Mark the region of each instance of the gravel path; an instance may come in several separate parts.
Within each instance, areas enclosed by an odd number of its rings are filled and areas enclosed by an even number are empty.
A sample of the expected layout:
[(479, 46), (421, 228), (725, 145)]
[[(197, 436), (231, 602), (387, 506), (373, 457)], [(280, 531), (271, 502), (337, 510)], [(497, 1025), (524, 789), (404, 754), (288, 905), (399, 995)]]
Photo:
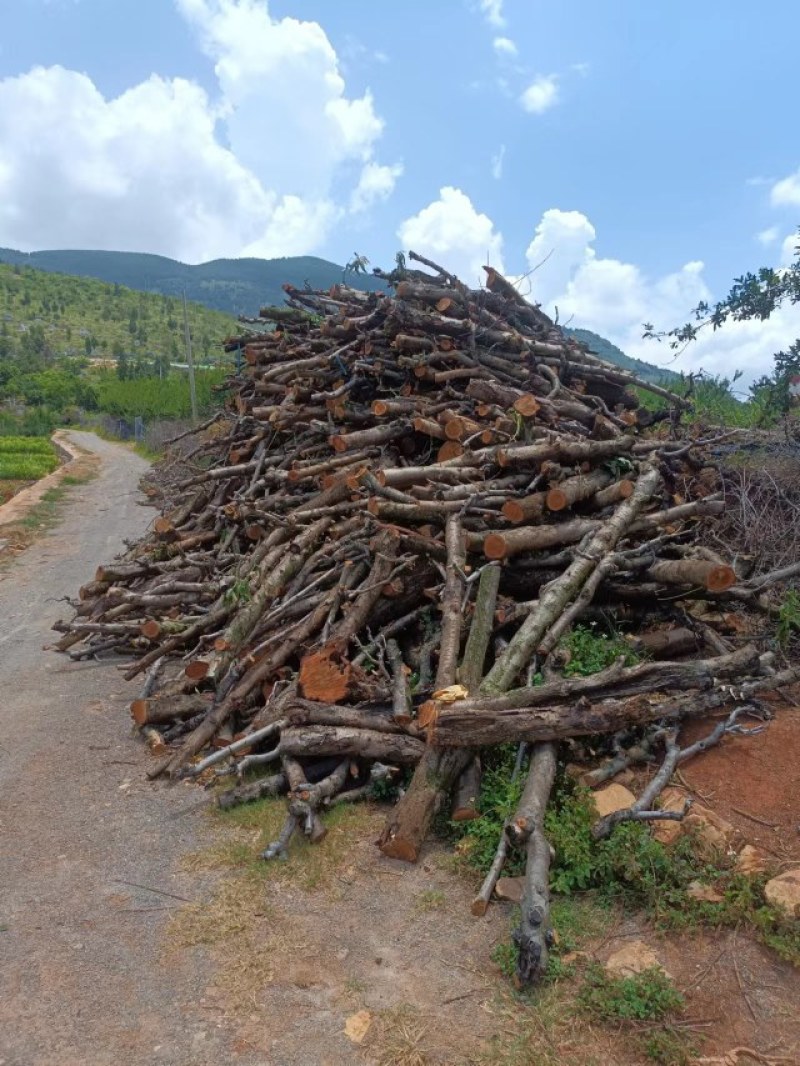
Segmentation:
[(138, 504), (137, 482), (147, 465), (136, 454), (89, 434), (73, 432), (72, 440), (101, 457), (101, 472), (93, 482), (70, 489), (59, 526), (21, 555), (0, 583), (0, 1023), (0, 1066), (96, 1066), (264, 1064), (265, 1059), (236, 1054), (233, 1034), (203, 1011), (200, 1002), (211, 978), (206, 958), (191, 953), (169, 964), (162, 957), (163, 932), (171, 908), (181, 904), (168, 894), (195, 899), (204, 887), (177, 868), (177, 857), (202, 843), (202, 819), (195, 809), (197, 791), (188, 787), (155, 787), (143, 780), (148, 754), (129, 739), (124, 711), (138, 685), (123, 682), (117, 663), (77, 663), (41, 649), (53, 640), (52, 622), (70, 611), (61, 600), (93, 576), (97, 563), (115, 556), (125, 539), (139, 536), (154, 514)]

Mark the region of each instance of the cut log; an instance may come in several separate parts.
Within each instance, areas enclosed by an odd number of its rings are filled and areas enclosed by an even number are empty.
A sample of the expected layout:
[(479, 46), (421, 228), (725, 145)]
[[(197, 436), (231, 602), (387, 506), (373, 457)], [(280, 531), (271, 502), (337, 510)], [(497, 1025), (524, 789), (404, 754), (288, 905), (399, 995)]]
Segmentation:
[(682, 559), (680, 560), (667, 560), (655, 563), (643, 576), (647, 579), (669, 584), (701, 586), (711, 592), (723, 592), (735, 585), (737, 580), (733, 566), (703, 559)]
[(479, 800), (482, 774), (480, 759), (476, 756), (461, 774), (455, 787), (451, 812), (451, 821), (460, 822), (474, 820), (480, 817)]
[(556, 748), (552, 743), (537, 744), (533, 750), (526, 785), (509, 832), (517, 847), (524, 844), (526, 852), (526, 867), (523, 897), (520, 909), (520, 923), (513, 933), (513, 941), (517, 948), (516, 983), (522, 989), (540, 981), (546, 974), (549, 951), (552, 941), (549, 883), (550, 845), (544, 833), (544, 819), (556, 772)]
[(410, 736), (357, 728), (315, 725), (298, 728), (288, 728), (282, 733), (280, 747), (281, 753), (300, 758), (309, 758), (331, 755), (345, 755), (405, 766), (413, 766), (419, 762), (425, 749), (423, 742)]

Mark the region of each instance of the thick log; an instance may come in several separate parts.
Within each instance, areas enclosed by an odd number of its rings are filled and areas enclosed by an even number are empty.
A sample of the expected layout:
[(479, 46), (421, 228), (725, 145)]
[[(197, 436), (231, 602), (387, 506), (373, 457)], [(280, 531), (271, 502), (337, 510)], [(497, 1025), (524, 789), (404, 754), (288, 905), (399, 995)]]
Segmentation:
[(391, 710), (385, 707), (357, 707), (320, 703), (310, 700), (293, 700), (281, 710), (281, 715), (292, 728), (309, 725), (328, 725), (398, 734), (407, 732), (407, 724), (398, 722)]
[(451, 820), (457, 822), (474, 820), (480, 817), (479, 802), (482, 773), (480, 758), (475, 757), (461, 774), (455, 787), (451, 812)]
[(736, 574), (732, 566), (704, 559), (682, 559), (657, 562), (644, 573), (644, 578), (654, 581), (669, 584), (700, 586), (711, 592), (723, 592), (736, 584)]
[(448, 515), (445, 533), (447, 560), (445, 584), (442, 595), (441, 610), (442, 617), (436, 685), (437, 690), (445, 688), (455, 683), (461, 637), (462, 619), (461, 601), (463, 586), (463, 573), (466, 560), (463, 534), (459, 518), (454, 515)]
[(520, 923), (513, 933), (513, 940), (517, 949), (516, 982), (519, 988), (527, 987), (541, 980), (546, 974), (549, 949), (551, 944), (549, 876), (550, 858), (550, 845), (544, 833), (544, 819), (556, 772), (556, 747), (550, 743), (542, 743), (533, 749), (526, 785), (509, 832), (517, 846), (524, 845), (526, 850), (526, 868), (523, 897), (520, 910)]
[(283, 731), (280, 744), (281, 753), (299, 758), (309, 758), (327, 755), (347, 755), (399, 765), (417, 765), (426, 748), (422, 741), (407, 735), (340, 726), (309, 725), (302, 728), (290, 728)]
[[(418, 765), (409, 787), (387, 822), (379, 840), (381, 851), (389, 857), (416, 862), (435, 814), (443, 807), (450, 789), (470, 760), (460, 752), (453, 756), (435, 750), (428, 745)], [(462, 623), (461, 601), (462, 579), (465, 556), (463, 536), (459, 519), (454, 515), (448, 517), (446, 532), (447, 560), (445, 586), (442, 598), (442, 626), (436, 682), (436, 689), (446, 688), (455, 682)]]
[(550, 511), (561, 511), (572, 507), (575, 503), (588, 498), (605, 488), (614, 480), (611, 474), (603, 470), (595, 470), (588, 474), (582, 475), (567, 479), (549, 490), (546, 495), (546, 504)]
[[(709, 690), (720, 680), (740, 678), (759, 668), (759, 654), (752, 644), (733, 652), (703, 660), (668, 662), (648, 662), (625, 668), (619, 663), (599, 673), (583, 678), (562, 679), (529, 688), (521, 688), (502, 695), (462, 701), (449, 705), (438, 705), (430, 730), (431, 741), (439, 745), (478, 747), (507, 742), (540, 739), (536, 733), (550, 718), (547, 712), (541, 717), (538, 710), (548, 704), (555, 715), (555, 708), (563, 705), (562, 731), (541, 739), (557, 739), (592, 732), (582, 728), (586, 703), (595, 704), (610, 698), (621, 700), (633, 695), (673, 690)], [(594, 731), (605, 734), (615, 728), (597, 727)], [(582, 714), (576, 714), (575, 709), (580, 704)]]
[(135, 699), (130, 706), (131, 717), (138, 728), (142, 728), (146, 726), (161, 725), (175, 721), (191, 718), (208, 710), (211, 704), (211, 695), (175, 695), (165, 694), (161, 696)]

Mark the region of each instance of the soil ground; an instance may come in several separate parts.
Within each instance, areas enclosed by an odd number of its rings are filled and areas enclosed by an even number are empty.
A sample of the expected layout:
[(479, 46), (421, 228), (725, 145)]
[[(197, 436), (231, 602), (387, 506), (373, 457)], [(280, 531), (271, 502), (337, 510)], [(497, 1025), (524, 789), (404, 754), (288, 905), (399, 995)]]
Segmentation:
[[(130, 734), (126, 706), (138, 686), (122, 681), (116, 661), (79, 663), (41, 650), (52, 638), (51, 623), (69, 610), (62, 601), (152, 520), (152, 512), (138, 506), (136, 484), (147, 465), (130, 450), (73, 432), (72, 440), (99, 456), (98, 478), (69, 489), (58, 525), (17, 557), (0, 581), (0, 985), (0, 1066), (205, 1066), (421, 1066), (466, 1064), (635, 1063), (646, 1061), (625, 1036), (590, 1026), (573, 1013), (570, 983), (551, 988), (533, 1005), (516, 1000), (491, 957), (494, 946), (507, 939), (513, 912), (499, 904), (481, 921), (468, 914), (474, 885), (453, 869), (448, 850), (434, 844), (415, 868), (385, 861), (373, 845), (383, 815), (375, 808), (342, 809), (333, 816), (327, 841), (268, 868), (255, 857), (280, 820), (280, 805), (219, 820), (202, 810), (203, 793), (191, 785), (169, 787), (144, 780), (149, 754)], [(611, 914), (605, 927), (582, 947), (601, 961), (628, 937), (644, 935), (688, 997), (687, 1021), (707, 1038), (701, 1054), (716, 1059), (739, 1045), (800, 1063), (800, 976), (741, 933), (663, 939), (636, 920)], [(780, 850), (800, 821), (795, 710), (786, 705), (765, 735), (709, 754), (684, 771), (687, 780), (733, 821), (732, 805), (781, 829), (740, 816), (744, 838)], [(363, 1010), (372, 1022), (361, 1046), (344, 1035), (347, 1019)], [(767, 786), (779, 764), (786, 784), (768, 794)]]

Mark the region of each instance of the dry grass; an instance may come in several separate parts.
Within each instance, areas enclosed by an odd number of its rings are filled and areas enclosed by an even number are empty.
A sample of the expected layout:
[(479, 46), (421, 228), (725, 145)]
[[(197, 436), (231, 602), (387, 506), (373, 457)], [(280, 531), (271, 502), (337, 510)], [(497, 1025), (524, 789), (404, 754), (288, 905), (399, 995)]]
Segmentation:
[(577, 1012), (574, 1003), (575, 988), (571, 982), (559, 982), (542, 988), (534, 997), (519, 997), (511, 993), (500, 993), (493, 1007), (497, 1020), (497, 1033), (486, 1050), (475, 1059), (475, 1066), (561, 1066), (565, 1063), (575, 1066), (617, 1066), (634, 1061), (623, 1053), (618, 1041), (610, 1034), (596, 1028)]
[(432, 1066), (442, 1060), (432, 1058), (424, 1046), (429, 1027), (420, 1020), (419, 1013), (409, 1006), (401, 1005), (395, 1008), (375, 1014), (366, 1047), (374, 1060), (381, 1066)]
[(166, 953), (198, 946), (210, 948), (216, 962), (215, 987), (226, 1008), (233, 1014), (248, 1013), (258, 1006), (260, 993), (296, 959), (315, 955), (315, 945), (308, 940), (309, 931), (297, 921), (282, 914), (272, 903), (288, 885), (306, 892), (324, 892), (334, 901), (346, 876), (352, 842), (373, 827), (375, 816), (365, 807), (340, 805), (324, 816), (329, 835), (318, 845), (310, 845), (303, 839), (293, 840), (288, 861), (266, 863), (258, 857), (268, 842), (276, 836), (285, 816), (285, 804), (280, 800), (267, 800), (224, 812), (213, 812), (211, 818), (223, 832), (213, 845), (183, 857), (182, 866), (189, 871), (221, 874), (208, 900), (181, 908), (167, 928)]

